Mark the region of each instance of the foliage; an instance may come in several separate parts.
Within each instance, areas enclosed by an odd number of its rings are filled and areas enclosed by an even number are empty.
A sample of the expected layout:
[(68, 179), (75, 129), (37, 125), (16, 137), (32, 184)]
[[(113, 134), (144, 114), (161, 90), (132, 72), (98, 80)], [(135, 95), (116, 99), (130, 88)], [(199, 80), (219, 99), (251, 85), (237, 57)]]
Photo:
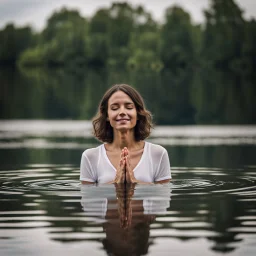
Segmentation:
[(6, 65), (15, 63), (18, 59), (21, 53), (34, 44), (36, 36), (32, 34), (32, 29), (29, 27), (16, 28), (13, 24), (7, 24), (4, 29), (0, 32), (0, 64), (4, 64)]
[(86, 65), (88, 58), (88, 40), (87, 36), (88, 32), (86, 20), (76, 11), (70, 10), (64, 8), (56, 12), (48, 19), (47, 26), (43, 31), (40, 38), (39, 43), (36, 47), (28, 49), (23, 54), (20, 59), (20, 64), (29, 66), (40, 65), (52, 66), (75, 65)]
[(180, 7), (174, 6), (166, 10), (165, 18), (165, 22), (162, 28), (161, 35), (161, 58), (163, 61), (165, 67), (171, 68), (180, 67), (185, 68), (189, 64), (193, 63), (194, 55), (193, 34), (193, 26), (191, 23), (190, 15), (186, 12)]
[(256, 90), (254, 81), (247, 77), (228, 72), (223, 72), (210, 69), (199, 70), (195, 73), (191, 70), (174, 73), (167, 70), (156, 72), (149, 70), (112, 70), (104, 68), (92, 69), (83, 68), (74, 70), (69, 68), (52, 69), (44, 68), (26, 68), (22, 67), (19, 72), (14, 70), (0, 71), (1, 92), (0, 97), (1, 113), (0, 118), (6, 119), (10, 118), (59, 119), (91, 119), (96, 112), (98, 104), (103, 94), (111, 84), (123, 81), (136, 87), (140, 92), (145, 100), (146, 105), (152, 113), (156, 124), (172, 125), (197, 124), (256, 124), (256, 119), (254, 97)]
[[(0, 72), (0, 81), (2, 98), (0, 104), (3, 109), (2, 118), (46, 118), (91, 118), (96, 110), (95, 104), (109, 85), (119, 82), (130, 83), (140, 90), (155, 116), (155, 122), (162, 124), (201, 124), (256, 123), (254, 108), (256, 55), (256, 20), (245, 20), (241, 10), (234, 0), (210, 0), (210, 6), (204, 11), (205, 19), (204, 24), (194, 24), (189, 13), (179, 6), (170, 6), (166, 10), (163, 22), (156, 22), (143, 6), (133, 6), (128, 3), (115, 2), (108, 8), (99, 8), (90, 19), (82, 17), (78, 11), (64, 8), (56, 11), (50, 16), (44, 29), (39, 33), (34, 33), (30, 27), (16, 28), (13, 24), (9, 24), (0, 31), (0, 65), (13, 67), (17, 63), (21, 72), (14, 77)], [(7, 84), (20, 82), (20, 87), (16, 90)], [(7, 92), (17, 91), (6, 99)], [(23, 93), (27, 92), (22, 101), (19, 95)], [(12, 106), (8, 107), (8, 102), (13, 102)]]
[(154, 21), (151, 14), (145, 10), (143, 6), (133, 6), (126, 2), (113, 2), (109, 8), (99, 8), (90, 19), (83, 18), (78, 11), (63, 8), (54, 12), (49, 18), (45, 27), (41, 33), (35, 35), (30, 27), (16, 28), (11, 24), (7, 25), (0, 33), (1, 44), (0, 49), (0, 63), (13, 64), (18, 61), (21, 66), (74, 66), (128, 68), (139, 70), (150, 69), (156, 71), (164, 69), (173, 70), (186, 69), (190, 67), (203, 67), (210, 66), (242, 73), (251, 74), (255, 68), (255, 33), (255, 20), (248, 21), (244, 19), (242, 11), (234, 0), (211, 0), (208, 9), (204, 11), (205, 23), (200, 25), (193, 23), (188, 12), (179, 6), (174, 5), (166, 9), (164, 23)]
[(240, 62), (242, 57), (242, 49), (244, 34), (245, 25), (245, 21), (242, 16), (242, 12), (233, 0), (211, 0), (211, 5), (209, 10), (205, 11), (206, 22), (206, 26), (203, 35), (203, 47), (202, 51), (204, 58), (214, 63), (213, 64), (217, 67), (228, 69), (236, 62)]

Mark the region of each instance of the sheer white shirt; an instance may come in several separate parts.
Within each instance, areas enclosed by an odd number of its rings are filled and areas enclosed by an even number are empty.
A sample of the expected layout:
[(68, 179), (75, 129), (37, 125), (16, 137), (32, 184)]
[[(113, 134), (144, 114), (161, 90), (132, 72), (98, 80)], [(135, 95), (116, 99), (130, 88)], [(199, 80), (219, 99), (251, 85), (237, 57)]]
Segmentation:
[[(143, 153), (140, 160), (137, 165), (134, 169), (134, 175), (136, 179), (145, 182), (154, 182), (163, 180), (167, 179), (171, 179), (171, 171), (169, 158), (166, 149), (159, 145), (154, 144), (149, 142), (145, 142), (144, 149)], [(84, 151), (81, 158), (80, 171), (80, 180), (83, 181), (102, 183), (107, 183), (114, 180), (116, 174), (116, 170), (108, 158), (104, 144), (102, 144), (95, 148), (91, 148)]]

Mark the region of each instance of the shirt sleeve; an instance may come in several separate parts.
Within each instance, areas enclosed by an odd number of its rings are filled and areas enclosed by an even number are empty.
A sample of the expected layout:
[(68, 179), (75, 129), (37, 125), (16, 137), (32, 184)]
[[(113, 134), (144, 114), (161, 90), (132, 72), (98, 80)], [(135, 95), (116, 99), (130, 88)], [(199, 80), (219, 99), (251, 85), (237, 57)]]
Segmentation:
[(94, 172), (88, 157), (87, 158), (86, 151), (82, 154), (80, 168), (80, 179), (81, 181), (96, 182), (97, 180), (95, 173), (96, 172)]
[(161, 158), (158, 169), (155, 176), (154, 181), (159, 181), (167, 179), (171, 179), (171, 171), (169, 158), (166, 150), (165, 148)]

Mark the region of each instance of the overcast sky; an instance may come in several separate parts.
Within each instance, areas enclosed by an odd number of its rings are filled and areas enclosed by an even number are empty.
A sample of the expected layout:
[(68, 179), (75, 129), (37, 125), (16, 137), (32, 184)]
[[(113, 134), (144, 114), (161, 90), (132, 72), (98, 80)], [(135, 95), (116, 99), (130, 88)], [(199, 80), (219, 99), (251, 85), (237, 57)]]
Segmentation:
[[(113, 1), (109, 0), (0, 0), (0, 29), (4, 27), (6, 23), (13, 22), (16, 26), (30, 25), (37, 30), (41, 30), (45, 26), (47, 18), (51, 15), (54, 10), (59, 9), (64, 6), (78, 9), (81, 15), (89, 18), (94, 14), (96, 10), (102, 7), (110, 7)], [(191, 14), (192, 20), (197, 23), (203, 22), (204, 19), (202, 10), (207, 8), (209, 5), (209, 0), (130, 0), (126, 1), (135, 6), (142, 4), (147, 11), (150, 12), (157, 21), (161, 21), (163, 17), (166, 8), (174, 4), (178, 4)], [(256, 17), (256, 0), (236, 0), (236, 2), (244, 12), (244, 17), (247, 18)], [(118, 0), (114, 2), (124, 2)]]

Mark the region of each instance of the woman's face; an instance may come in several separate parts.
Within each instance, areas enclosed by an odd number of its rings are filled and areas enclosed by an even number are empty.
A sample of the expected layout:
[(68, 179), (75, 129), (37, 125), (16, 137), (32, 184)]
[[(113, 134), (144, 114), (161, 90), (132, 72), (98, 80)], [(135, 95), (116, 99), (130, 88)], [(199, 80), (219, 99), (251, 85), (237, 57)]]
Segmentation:
[(125, 93), (122, 91), (118, 91), (114, 93), (113, 93), (109, 99), (108, 102), (108, 108), (107, 112), (108, 116), (108, 120), (115, 131), (124, 131), (133, 129), (136, 125), (137, 121), (137, 111), (134, 103), (130, 97)]

